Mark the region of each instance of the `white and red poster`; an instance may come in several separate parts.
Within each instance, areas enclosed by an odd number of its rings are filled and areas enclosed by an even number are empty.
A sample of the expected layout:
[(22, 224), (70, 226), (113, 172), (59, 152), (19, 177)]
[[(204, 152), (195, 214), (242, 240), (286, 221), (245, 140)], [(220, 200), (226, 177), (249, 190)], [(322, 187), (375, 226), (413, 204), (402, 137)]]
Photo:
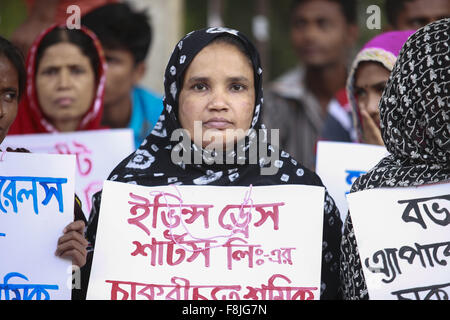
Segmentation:
[(92, 206), (91, 203), (93, 194), (102, 189), (103, 181), (107, 179), (110, 173), (120, 161), (134, 151), (134, 143), (132, 129), (109, 129), (107, 130), (84, 131), (67, 133), (45, 134), (11, 135), (7, 136), (2, 144), (2, 148), (6, 149), (7, 147), (16, 148), (20, 147), (25, 148), (34, 153), (61, 154), (71, 154), (76, 156), (76, 179), (75, 190), (77, 195), (81, 201), (84, 214), (88, 217)]
[(294, 300), (316, 300), (320, 298), (320, 278), (321, 270), (324, 187), (296, 185), (246, 187), (178, 186), (147, 187), (110, 181), (106, 181), (104, 185), (94, 254), (87, 299), (140, 300), (197, 300), (228, 299), (269, 300), (273, 299)]

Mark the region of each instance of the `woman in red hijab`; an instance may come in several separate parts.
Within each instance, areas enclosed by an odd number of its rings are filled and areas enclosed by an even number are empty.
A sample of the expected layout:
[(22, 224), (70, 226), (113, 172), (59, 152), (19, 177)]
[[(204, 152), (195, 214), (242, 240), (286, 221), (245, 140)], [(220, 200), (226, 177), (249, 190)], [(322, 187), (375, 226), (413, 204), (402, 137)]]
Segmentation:
[(27, 73), (26, 92), (20, 103), (17, 118), (9, 130), (9, 134), (22, 134), (64, 132), (101, 129), (100, 125), (103, 108), (103, 101), (106, 65), (101, 46), (95, 35), (86, 28), (76, 29), (69, 29), (62, 25), (55, 25), (43, 32), (35, 41), (30, 49), (26, 63)]

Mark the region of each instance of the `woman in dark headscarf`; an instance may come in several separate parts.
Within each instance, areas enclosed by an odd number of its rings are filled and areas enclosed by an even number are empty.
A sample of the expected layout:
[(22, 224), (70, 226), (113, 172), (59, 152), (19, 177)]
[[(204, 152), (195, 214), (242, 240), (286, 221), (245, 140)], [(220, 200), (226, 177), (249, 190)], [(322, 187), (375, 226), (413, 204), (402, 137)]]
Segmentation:
[[(352, 186), (351, 193), (367, 189), (389, 187), (407, 187), (450, 182), (450, 106), (449, 102), (450, 76), (449, 66), (450, 57), (448, 41), (450, 28), (450, 19), (442, 19), (420, 29), (412, 35), (404, 45), (384, 91), (380, 105), (381, 131), (384, 142), (390, 154), (367, 173), (358, 178)], [(350, 215), (348, 215), (344, 229), (344, 234), (341, 245), (341, 272), (344, 288), (344, 299), (369, 299)]]
[[(164, 110), (157, 125), (153, 131), (136, 151), (121, 162), (110, 175), (109, 180), (131, 183), (147, 186), (159, 186), (173, 183), (185, 185), (255, 186), (287, 184), (295, 184), (324, 186), (318, 176), (299, 164), (286, 153), (278, 151), (255, 134), (255, 130), (265, 130), (260, 120), (260, 113), (263, 101), (262, 94), (262, 72), (258, 53), (246, 37), (236, 30), (224, 28), (209, 28), (188, 33), (175, 47), (166, 69), (164, 83), (165, 87)], [(339, 257), (339, 246), (342, 222), (339, 217), (339, 213), (331, 197), (326, 193), (324, 201), (324, 215), (322, 274), (322, 299), (334, 299), (338, 297), (339, 281), (338, 267)], [(97, 193), (94, 197), (87, 233), (88, 240), (94, 247), (100, 204), (101, 193)], [(208, 130), (213, 138), (209, 139), (204, 136), (197, 139), (194, 128), (197, 120), (201, 130)], [(273, 175), (264, 175), (264, 170), (271, 165), (277, 169)], [(258, 147), (259, 155), (257, 159), (252, 158), (253, 147)], [(268, 157), (261, 156), (263, 153), (279, 160), (270, 162)], [(183, 142), (173, 138), (178, 132)], [(225, 145), (223, 154), (216, 151)], [(232, 138), (226, 133), (228, 128), (228, 133), (232, 132)], [(216, 142), (225, 139), (224, 144)]]

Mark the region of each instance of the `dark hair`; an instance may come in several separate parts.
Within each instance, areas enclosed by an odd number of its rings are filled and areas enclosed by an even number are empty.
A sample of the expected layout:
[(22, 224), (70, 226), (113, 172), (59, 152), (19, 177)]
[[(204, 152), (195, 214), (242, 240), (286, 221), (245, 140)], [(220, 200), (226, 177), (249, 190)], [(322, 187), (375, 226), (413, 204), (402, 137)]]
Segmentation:
[(37, 70), (39, 66), (40, 61), (46, 49), (51, 46), (60, 43), (65, 42), (70, 43), (77, 46), (85, 56), (89, 58), (92, 67), (97, 81), (99, 80), (99, 67), (101, 63), (100, 60), (99, 54), (93, 40), (85, 33), (83, 31), (76, 29), (71, 29), (56, 27), (43, 37), (42, 41), (41, 41), (37, 50), (35, 64)]
[(26, 71), (25, 67), (24, 58), (22, 52), (9, 41), (6, 39), (0, 36), (0, 56), (5, 56), (9, 60), (16, 70), (18, 75), (18, 80), (19, 90), (18, 95), (19, 99), (20, 99), (25, 89), (26, 77)]
[(404, 6), (405, 2), (409, 2), (412, 0), (386, 0), (385, 3), (385, 11), (388, 23), (393, 26), (396, 26), (396, 21), (400, 12), (404, 9)]
[(133, 11), (129, 5), (125, 3), (112, 3), (100, 7), (88, 13), (81, 18), (81, 23), (93, 31), (98, 37), (104, 48), (109, 49), (124, 49), (130, 52), (133, 56), (136, 64), (144, 61), (149, 50), (152, 39), (152, 31), (148, 17), (145, 12), (139, 12)]
[[(357, 5), (356, 0), (328, 0), (326, 1), (334, 2), (340, 5), (343, 14), (346, 20), (349, 24), (356, 24), (357, 22)], [(290, 10), (291, 14), (299, 5), (312, 0), (292, 0)]]

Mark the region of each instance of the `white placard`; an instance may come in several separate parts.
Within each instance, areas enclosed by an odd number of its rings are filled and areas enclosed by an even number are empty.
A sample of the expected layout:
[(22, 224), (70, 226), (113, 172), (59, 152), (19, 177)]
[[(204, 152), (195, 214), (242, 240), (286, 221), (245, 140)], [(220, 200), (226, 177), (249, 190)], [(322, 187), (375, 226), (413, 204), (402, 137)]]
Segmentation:
[(316, 168), (316, 172), (321, 178), (329, 193), (335, 201), (340, 213), (341, 218), (344, 224), (348, 211), (346, 196), (349, 192), (354, 181), (361, 175), (367, 172), (379, 162), (384, 157), (389, 155), (385, 147), (365, 144), (336, 142), (323, 141), (319, 141), (317, 147)]
[(14, 148), (23, 147), (34, 153), (67, 154), (72, 154), (76, 156), (76, 180), (75, 191), (82, 203), (83, 212), (88, 219), (92, 204), (92, 195), (102, 188), (103, 181), (107, 179), (111, 171), (127, 156), (134, 150), (134, 146), (133, 133), (131, 129), (110, 129), (106, 130), (81, 131), (67, 133), (47, 134), (8, 135), (2, 144), (3, 149), (9, 147)]
[[(149, 187), (106, 181), (104, 185), (92, 268), (87, 299), (177, 299), (181, 300), (214, 299), (320, 299), (324, 187), (291, 185), (260, 187), (175, 186)], [(173, 210), (170, 217), (167, 213), (167, 205)]]
[(363, 270), (369, 293), (370, 299), (411, 299), (415, 300), (438, 299), (449, 299), (450, 295), (450, 183), (425, 186), (390, 189), (386, 188), (366, 190), (348, 195), (349, 206)]
[(2, 159), (0, 163), (0, 300), (18, 300), (71, 299), (72, 267), (72, 261), (55, 256), (58, 238), (63, 235), (63, 229), (74, 220), (74, 191), (75, 157), (71, 155), (53, 155), (7, 152), (2, 154)]

